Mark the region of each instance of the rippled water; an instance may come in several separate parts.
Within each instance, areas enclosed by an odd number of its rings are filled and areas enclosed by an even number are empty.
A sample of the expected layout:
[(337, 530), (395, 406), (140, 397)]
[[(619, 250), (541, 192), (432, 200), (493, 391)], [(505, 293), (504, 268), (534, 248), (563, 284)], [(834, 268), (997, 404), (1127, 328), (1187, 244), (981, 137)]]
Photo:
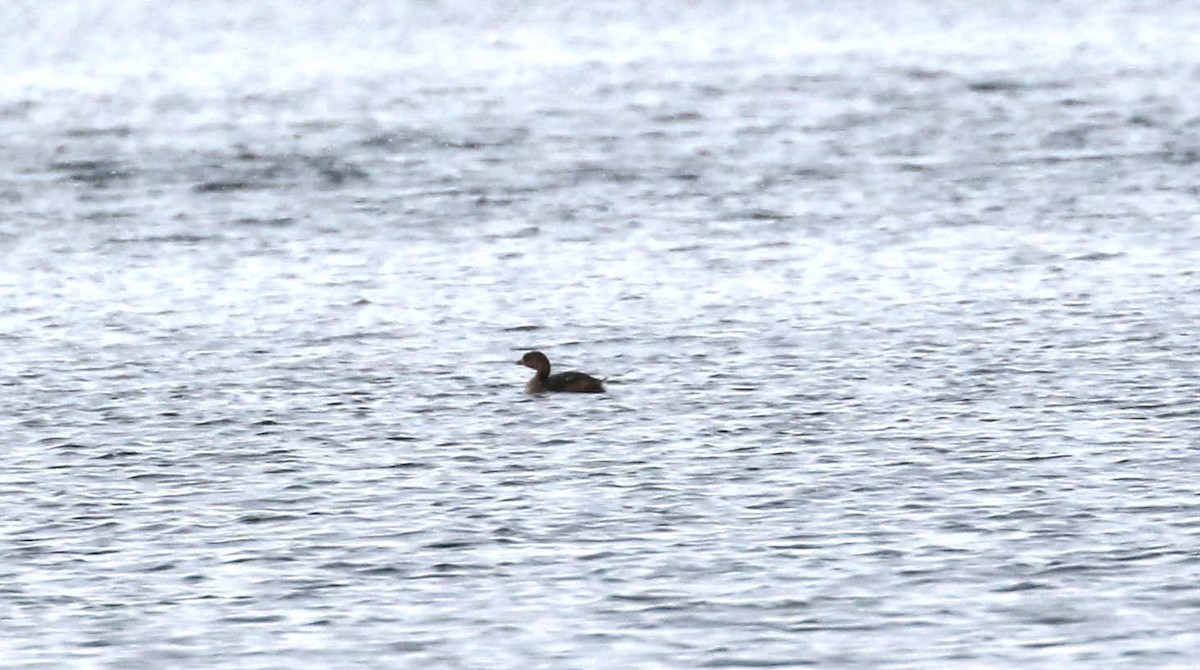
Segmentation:
[[(615, 3), (600, 9), (537, 2), (481, 10), (468, 3), (14, 3), (0, 33), (1, 393), (6, 466), (0, 473), (0, 656), (7, 667), (1045, 667), (1189, 667), (1200, 650), (1200, 372), (1199, 58), (1192, 45), (1200, 20), (1186, 3), (1014, 3), (986, 10), (949, 3), (710, 3)], [(542, 348), (558, 366), (610, 377), (607, 396), (525, 396), (521, 351)]]

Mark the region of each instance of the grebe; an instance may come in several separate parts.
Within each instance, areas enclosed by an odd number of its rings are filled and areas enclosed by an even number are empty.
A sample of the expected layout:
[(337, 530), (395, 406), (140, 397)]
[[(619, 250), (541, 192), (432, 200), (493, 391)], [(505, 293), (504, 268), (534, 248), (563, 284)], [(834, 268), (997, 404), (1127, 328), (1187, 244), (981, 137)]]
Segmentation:
[(572, 371), (550, 375), (551, 365), (549, 360), (541, 351), (532, 351), (527, 353), (516, 363), (534, 369), (537, 374), (527, 382), (525, 389), (529, 393), (556, 392), (591, 393), (604, 393), (605, 389), (602, 380), (580, 372)]

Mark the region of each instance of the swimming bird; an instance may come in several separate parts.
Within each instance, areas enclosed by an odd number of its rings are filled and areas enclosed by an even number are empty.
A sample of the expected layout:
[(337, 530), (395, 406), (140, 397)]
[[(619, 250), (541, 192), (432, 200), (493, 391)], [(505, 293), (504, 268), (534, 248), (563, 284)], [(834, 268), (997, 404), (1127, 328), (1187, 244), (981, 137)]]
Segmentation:
[(541, 351), (532, 351), (523, 355), (522, 359), (515, 363), (534, 369), (537, 374), (527, 382), (525, 389), (529, 393), (556, 392), (591, 393), (605, 393), (603, 379), (598, 379), (582, 372), (571, 371), (550, 375), (551, 365), (549, 360)]

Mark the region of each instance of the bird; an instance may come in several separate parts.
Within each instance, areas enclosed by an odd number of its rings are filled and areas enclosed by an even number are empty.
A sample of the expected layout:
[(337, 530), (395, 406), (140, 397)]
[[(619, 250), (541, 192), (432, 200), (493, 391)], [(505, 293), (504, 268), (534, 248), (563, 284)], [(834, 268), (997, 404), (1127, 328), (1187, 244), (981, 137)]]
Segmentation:
[(531, 351), (526, 353), (515, 363), (534, 369), (537, 373), (526, 383), (525, 390), (529, 393), (558, 392), (585, 393), (604, 393), (606, 390), (603, 384), (604, 379), (599, 379), (585, 373), (574, 371), (564, 372), (551, 375), (551, 364), (546, 355), (539, 351)]

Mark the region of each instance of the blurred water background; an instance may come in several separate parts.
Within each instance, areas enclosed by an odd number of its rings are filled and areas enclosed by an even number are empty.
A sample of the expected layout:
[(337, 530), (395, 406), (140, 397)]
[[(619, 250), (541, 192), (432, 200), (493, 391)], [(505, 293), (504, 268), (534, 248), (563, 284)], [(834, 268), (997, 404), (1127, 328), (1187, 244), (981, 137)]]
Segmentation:
[[(1193, 667), (1200, 650), (1200, 276), (1200, 16), (1191, 3), (1129, 0), (969, 3), (940, 0), (618, 2), (150, 1), (5, 2), (0, 19), (0, 454), (0, 655), (4, 667), (291, 668)], [(611, 377), (607, 396), (525, 396), (519, 354), (542, 348), (558, 366)]]

